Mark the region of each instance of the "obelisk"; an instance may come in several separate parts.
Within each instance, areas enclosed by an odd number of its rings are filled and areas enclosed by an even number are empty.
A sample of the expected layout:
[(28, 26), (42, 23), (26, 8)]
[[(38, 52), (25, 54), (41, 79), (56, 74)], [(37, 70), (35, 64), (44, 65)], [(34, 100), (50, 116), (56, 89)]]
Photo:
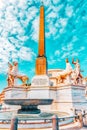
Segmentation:
[(44, 18), (44, 7), (45, 6), (41, 5), (40, 10), (40, 20), (39, 33), (39, 41), (38, 52), (38, 56), (36, 60), (36, 75), (46, 75), (47, 67), (47, 63), (45, 55), (45, 31)]
[(50, 83), (49, 78), (47, 74), (47, 62), (45, 54), (45, 31), (44, 16), (44, 8), (43, 3), (40, 7), (40, 19), (39, 34), (39, 38), (38, 51), (38, 55), (36, 59), (35, 75), (32, 79), (31, 86), (38, 86), (40, 87), (45, 86), (43, 87), (48, 86), (49, 86)]

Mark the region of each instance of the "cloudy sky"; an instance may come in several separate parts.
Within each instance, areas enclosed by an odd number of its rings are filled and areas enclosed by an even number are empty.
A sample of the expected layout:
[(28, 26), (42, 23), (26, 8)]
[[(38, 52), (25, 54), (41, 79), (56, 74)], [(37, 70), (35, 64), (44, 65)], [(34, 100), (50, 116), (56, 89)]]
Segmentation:
[[(34, 74), (35, 68), (35, 61), (37, 54), (39, 27), (39, 9), (41, 4), (41, 0), (0, 0), (0, 91), (5, 87), (7, 83), (6, 82), (8, 65), (8, 61), (12, 62), (14, 61), (18, 61), (19, 63), (19, 71), (21, 74), (25, 74), (29, 76), (30, 80)], [(48, 67), (49, 69), (54, 68), (65, 68), (65, 58), (69, 58), (70, 63), (71, 62), (73, 57), (76, 58), (74, 59), (79, 58), (81, 66), (81, 68), (84, 72), (83, 73), (84, 76), (87, 76), (87, 52), (86, 54), (87, 48), (87, 0), (43, 0), (45, 9), (45, 38), (46, 50), (46, 54), (48, 61)]]

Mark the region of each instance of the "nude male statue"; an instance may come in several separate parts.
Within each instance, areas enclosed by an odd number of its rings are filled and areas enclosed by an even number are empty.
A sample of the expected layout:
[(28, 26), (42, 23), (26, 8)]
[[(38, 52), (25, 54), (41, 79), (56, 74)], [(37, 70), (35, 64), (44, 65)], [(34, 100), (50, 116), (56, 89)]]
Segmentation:
[(7, 78), (8, 83), (8, 87), (13, 87), (14, 86), (15, 78), (17, 74), (17, 69), (18, 63), (17, 62), (13, 62), (13, 66), (12, 64), (8, 62), (9, 69), (8, 70), (8, 80)]
[(80, 66), (78, 58), (75, 63), (74, 59), (73, 57), (72, 61), (72, 65), (73, 63), (75, 65), (75, 69), (73, 73), (74, 73), (74, 80), (75, 84), (77, 84), (81, 82), (82, 74), (81, 76), (80, 70)]

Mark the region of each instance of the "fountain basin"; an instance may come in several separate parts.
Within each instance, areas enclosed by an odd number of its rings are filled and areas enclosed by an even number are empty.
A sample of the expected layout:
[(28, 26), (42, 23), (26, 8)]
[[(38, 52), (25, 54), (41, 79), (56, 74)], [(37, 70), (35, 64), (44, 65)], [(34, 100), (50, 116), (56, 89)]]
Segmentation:
[(21, 114), (37, 114), (41, 112), (41, 111), (42, 110), (38, 109), (38, 105), (48, 105), (52, 104), (53, 99), (6, 99), (3, 101), (7, 104), (12, 105), (20, 105), (21, 107), (22, 108), (18, 110), (18, 113)]

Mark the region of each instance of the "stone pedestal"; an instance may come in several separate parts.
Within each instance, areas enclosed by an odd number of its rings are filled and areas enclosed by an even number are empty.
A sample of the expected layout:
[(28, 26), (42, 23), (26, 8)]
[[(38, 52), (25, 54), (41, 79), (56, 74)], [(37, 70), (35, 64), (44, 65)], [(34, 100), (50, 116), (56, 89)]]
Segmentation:
[(73, 108), (72, 99), (72, 91), (71, 86), (62, 86), (58, 88), (57, 89), (57, 94), (56, 92), (57, 95), (55, 103), (59, 105), (58, 106), (59, 111), (64, 112), (71, 114), (73, 113), (72, 108)]
[(58, 86), (54, 88), (51, 89), (54, 89), (55, 94), (53, 94), (57, 96), (55, 97), (56, 96), (52, 97), (54, 100), (54, 101), (51, 108), (52, 110), (57, 111), (68, 113), (69, 115), (73, 115), (74, 114), (73, 110), (76, 109), (83, 109), (87, 108), (87, 102), (85, 96), (85, 86), (79, 86), (69, 85), (66, 85), (62, 86)]
[(31, 86), (27, 93), (27, 99), (51, 99), (50, 94), (50, 87), (48, 86)]
[(31, 84), (31, 86), (50, 86), (50, 84), (49, 77), (46, 75), (37, 75), (33, 77)]
[(21, 99), (19, 98), (23, 99), (26, 99), (27, 97), (27, 92), (25, 88), (19, 87), (9, 87), (5, 89), (5, 99)]
[(48, 76), (46, 75), (37, 75), (35, 76), (34, 76), (32, 80), (31, 85), (27, 93), (27, 99), (51, 99), (50, 96), (50, 81)]
[(86, 86), (82, 85), (84, 86), (79, 86), (81, 85), (75, 86), (76, 85), (72, 86), (72, 99), (74, 108), (79, 109), (87, 109), (87, 101), (85, 96), (85, 92)]
[[(5, 89), (5, 99), (3, 100), (17, 99), (17, 100), (21, 98), (22, 99), (26, 99), (27, 97), (27, 93), (25, 88), (19, 87), (8, 87), (6, 88)], [(9, 104), (8, 104), (5, 102), (3, 107), (8, 108), (13, 110), (13, 109), (17, 110), (20, 109), (20, 105), (15, 105), (11, 104), (13, 105)]]

